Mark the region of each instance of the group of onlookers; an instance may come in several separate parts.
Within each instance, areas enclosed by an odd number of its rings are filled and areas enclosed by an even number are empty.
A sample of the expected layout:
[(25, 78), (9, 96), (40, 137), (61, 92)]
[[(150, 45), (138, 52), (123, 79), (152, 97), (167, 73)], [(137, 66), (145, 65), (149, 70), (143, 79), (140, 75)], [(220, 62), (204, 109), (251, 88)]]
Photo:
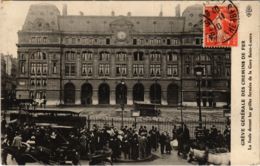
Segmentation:
[[(66, 133), (60, 133), (61, 131), (49, 127), (37, 126), (34, 124), (22, 124), (18, 125), (12, 124), (7, 125), (6, 122), (2, 122), (6, 127), (2, 127), (2, 146), (13, 146), (18, 149), (22, 147), (21, 143), (23, 142), (27, 144), (32, 148), (36, 146), (42, 146), (50, 149), (54, 153), (55, 151), (62, 142), (75, 149), (83, 156), (94, 153), (105, 148), (111, 149), (113, 161), (120, 160), (133, 160), (144, 159), (151, 156), (152, 151), (157, 151), (160, 147), (160, 154), (171, 154), (172, 148), (171, 144), (174, 139), (177, 144), (178, 155), (182, 154), (184, 157), (188, 153), (190, 145), (190, 133), (188, 127), (184, 123), (176, 127), (174, 124), (171, 135), (165, 131), (159, 131), (154, 125), (149, 131), (145, 126), (141, 126), (138, 129), (134, 126), (129, 127), (125, 126), (120, 129), (106, 124), (101, 127), (94, 125), (90, 128), (72, 130)], [(227, 147), (230, 151), (230, 128), (226, 127), (225, 131), (222, 133), (213, 125), (210, 130), (205, 128), (203, 131), (203, 137), (197, 138), (211, 148), (218, 147)]]

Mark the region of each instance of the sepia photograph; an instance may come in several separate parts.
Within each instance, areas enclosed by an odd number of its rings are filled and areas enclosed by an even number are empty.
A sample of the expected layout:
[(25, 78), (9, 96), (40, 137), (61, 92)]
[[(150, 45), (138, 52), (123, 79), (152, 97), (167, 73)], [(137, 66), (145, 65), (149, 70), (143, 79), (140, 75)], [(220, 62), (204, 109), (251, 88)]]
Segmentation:
[[(1, 165), (23, 165), (27, 164), (40, 165), (225, 165), (231, 165), (231, 95), (231, 77), (231, 62), (232, 46), (238, 46), (238, 15), (232, 17), (228, 16), (238, 12), (236, 5), (231, 2), (226, 6), (222, 4), (218, 9), (223, 14), (216, 15), (216, 7), (207, 6), (203, 1), (97, 1), (77, 2), (61, 1), (26, 1), (6, 2), (1, 3), (0, 14), (1, 26), (0, 24), (1, 84)], [(219, 21), (219, 17), (225, 17)]]

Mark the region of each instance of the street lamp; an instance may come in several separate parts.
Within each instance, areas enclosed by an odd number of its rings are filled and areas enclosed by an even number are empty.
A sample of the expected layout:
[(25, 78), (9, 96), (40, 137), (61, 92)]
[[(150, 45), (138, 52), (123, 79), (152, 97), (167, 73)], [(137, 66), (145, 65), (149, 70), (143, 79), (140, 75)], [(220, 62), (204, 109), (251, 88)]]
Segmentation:
[(198, 66), (194, 68), (195, 73), (197, 77), (199, 86), (199, 99), (198, 103), (199, 109), (199, 127), (202, 128), (202, 122), (201, 107), (201, 78), (203, 73), (203, 69), (199, 64)]
[(122, 111), (121, 118), (122, 129), (124, 126), (124, 108), (125, 96), (124, 92), (125, 88), (124, 90), (124, 83), (125, 85), (124, 81), (121, 81), (121, 100), (120, 98), (121, 102), (121, 107)]

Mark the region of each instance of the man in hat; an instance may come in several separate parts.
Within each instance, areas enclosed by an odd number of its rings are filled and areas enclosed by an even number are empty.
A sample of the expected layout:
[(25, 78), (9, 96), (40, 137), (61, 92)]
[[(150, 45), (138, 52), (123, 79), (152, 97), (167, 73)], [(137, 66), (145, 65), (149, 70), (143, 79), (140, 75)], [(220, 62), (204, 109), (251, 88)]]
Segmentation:
[(145, 136), (145, 132), (142, 132), (140, 137), (139, 138), (139, 148), (140, 156), (139, 154), (140, 158), (140, 159), (144, 159), (146, 156), (146, 150), (145, 152), (146, 148), (146, 142), (147, 140)]
[(161, 154), (165, 154), (164, 153), (166, 142), (166, 137), (165, 132), (162, 132), (160, 136), (160, 144)]
[(57, 144), (56, 146), (57, 142), (57, 135), (55, 131), (52, 131), (50, 137), (50, 147), (53, 153), (55, 151)]
[(12, 145), (12, 146), (18, 150), (20, 150), (22, 146), (22, 138), (20, 133), (16, 132), (16, 135), (13, 140)]

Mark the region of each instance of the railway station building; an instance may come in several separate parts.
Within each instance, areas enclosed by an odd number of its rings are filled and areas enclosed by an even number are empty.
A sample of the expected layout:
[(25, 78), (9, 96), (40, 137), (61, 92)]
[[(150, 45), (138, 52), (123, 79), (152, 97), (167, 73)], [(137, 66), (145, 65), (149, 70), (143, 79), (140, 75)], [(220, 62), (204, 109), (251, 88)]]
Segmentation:
[[(162, 11), (156, 16), (135, 16), (129, 12), (124, 15), (117, 16), (113, 10), (110, 15), (104, 16), (86, 15), (82, 13), (78, 15), (68, 15), (66, 4), (61, 12), (55, 5), (45, 4), (37, 4), (30, 7), (23, 26), (18, 33), (18, 73), (17, 98), (47, 98), (47, 105), (65, 104), (70, 105), (96, 105), (100, 104), (115, 105), (123, 102), (131, 106), (135, 100), (147, 103), (176, 106), (181, 104), (196, 106), (198, 99), (198, 90), (201, 86), (201, 102), (203, 106), (208, 107), (227, 105), (230, 101), (231, 50), (227, 48), (203, 48), (203, 37), (202, 6), (196, 5), (188, 7), (181, 13), (179, 4), (175, 10), (175, 16), (163, 16)], [(193, 70), (198, 66), (203, 68), (202, 76), (198, 78)]]

